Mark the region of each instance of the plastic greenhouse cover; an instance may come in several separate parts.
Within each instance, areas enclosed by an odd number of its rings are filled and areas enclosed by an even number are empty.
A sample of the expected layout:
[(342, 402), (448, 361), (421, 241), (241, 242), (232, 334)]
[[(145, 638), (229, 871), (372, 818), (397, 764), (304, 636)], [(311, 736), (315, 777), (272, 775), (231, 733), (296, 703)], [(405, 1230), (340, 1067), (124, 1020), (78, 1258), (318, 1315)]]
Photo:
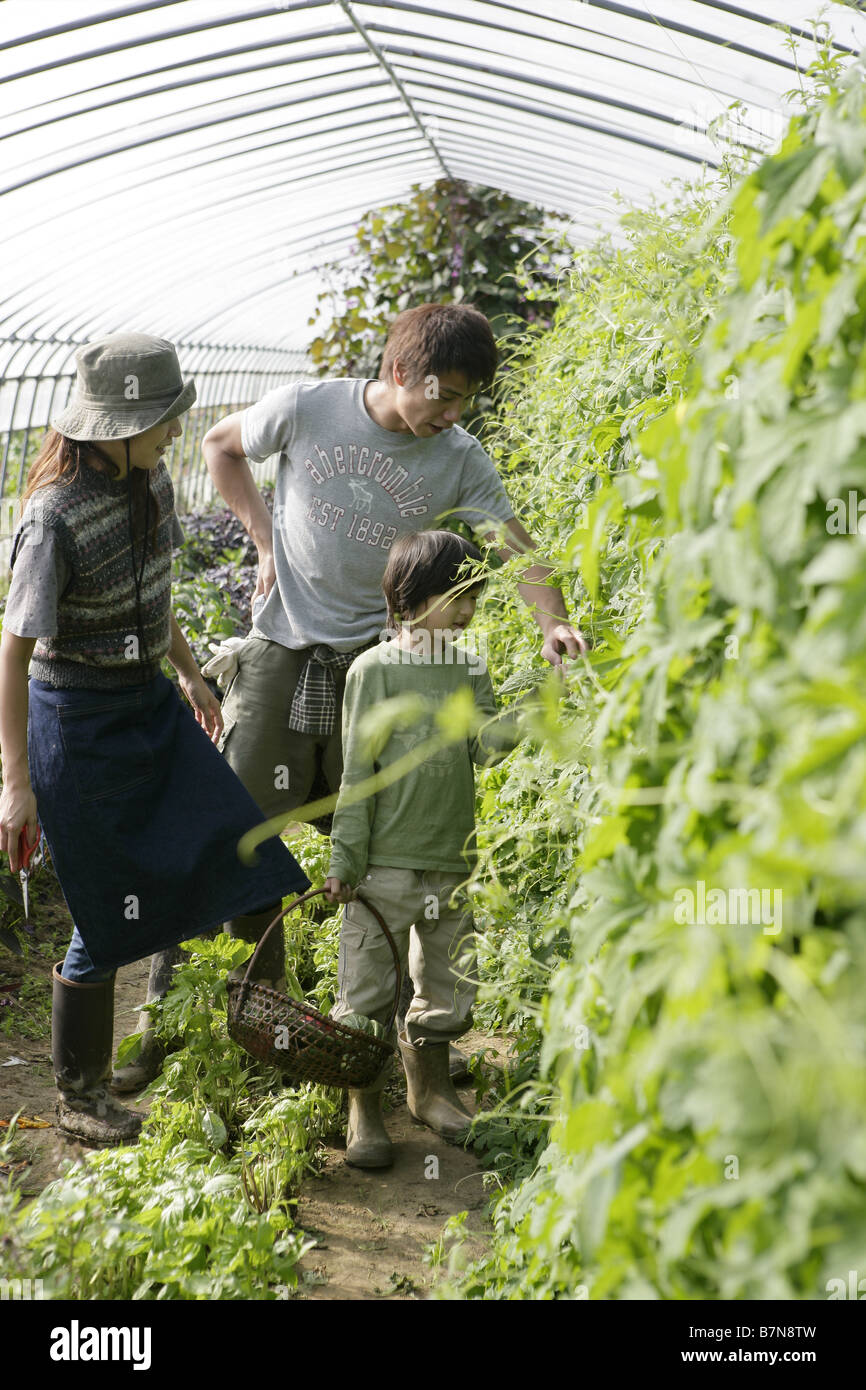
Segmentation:
[[(253, 0), (79, 0), (8, 0), (0, 9), (3, 81), (0, 85), (3, 299), (0, 309), (0, 376), (21, 368), (21, 340), (34, 340), (33, 370), (47, 373), (69, 358), (45, 339), (71, 343), (131, 325), (186, 343), (303, 349), (323, 261), (348, 256), (354, 228), (366, 209), (398, 200), (413, 186), (446, 175), (492, 185), (566, 215), (578, 244), (617, 224), (616, 192), (643, 203), (672, 179), (692, 176), (720, 157), (706, 126), (740, 102), (724, 129), (755, 151), (775, 143), (796, 103), (801, 71), (815, 55), (810, 22), (820, 6), (801, 0), (736, 4), (681, 0), (546, 0), (542, 7), (501, 0), (318, 0), (257, 3)], [(866, 43), (866, 17), (851, 6), (831, 4), (823, 11), (839, 51), (855, 53)], [(0, 393), (0, 430), (8, 426), (9, 406), (7, 392)]]

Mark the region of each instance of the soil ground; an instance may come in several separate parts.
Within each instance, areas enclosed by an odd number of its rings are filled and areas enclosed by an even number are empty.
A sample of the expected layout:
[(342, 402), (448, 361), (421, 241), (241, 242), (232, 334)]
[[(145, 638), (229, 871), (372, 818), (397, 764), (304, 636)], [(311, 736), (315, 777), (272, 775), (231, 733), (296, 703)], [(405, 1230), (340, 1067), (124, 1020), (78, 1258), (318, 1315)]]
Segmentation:
[[(447, 1143), (411, 1117), (406, 1107), (403, 1070), (397, 1066), (386, 1093), (386, 1126), (395, 1145), (395, 1166), (384, 1171), (363, 1171), (347, 1166), (343, 1139), (336, 1136), (321, 1150), (321, 1171), (305, 1181), (298, 1199), (298, 1223), (315, 1244), (302, 1261), (303, 1282), (296, 1296), (305, 1300), (409, 1300), (424, 1298), (433, 1276), (424, 1256), (450, 1215), (467, 1210), (467, 1254), (479, 1253), (485, 1241), (484, 1209), (487, 1198), (480, 1166), (472, 1153)], [(0, 944), (0, 1000), (9, 1000), (0, 1007), (0, 1122), (21, 1111), (21, 1120), (42, 1123), (21, 1133), (26, 1142), (26, 1158), (16, 1165), (16, 1178), (25, 1196), (33, 1196), (88, 1150), (54, 1128), (55, 1093), (48, 1030), (52, 962), (62, 958), (72, 928), (54, 876), (43, 870), (33, 887), (36, 944), (20, 958)], [(145, 998), (149, 961), (141, 961), (118, 971), (115, 989), (115, 1044), (136, 1027), (138, 1008)], [(472, 1032), (462, 1042), (467, 1053), (486, 1047), (493, 1066), (507, 1043)], [(474, 1110), (473, 1086), (460, 1087), (464, 1105)]]
[[(37, 937), (34, 946), (24, 946), (25, 956), (18, 957), (0, 943), (0, 1089), (0, 1122), (9, 1120), (20, 1111), (19, 1127), (29, 1121), (46, 1122), (48, 1127), (28, 1128), (21, 1136), (27, 1140), (28, 1159), (19, 1171), (18, 1181), (24, 1195), (34, 1195), (63, 1171), (66, 1162), (84, 1156), (89, 1150), (54, 1128), (55, 1091), (49, 1032), (52, 963), (62, 959), (72, 932), (72, 923), (55, 878), (49, 869), (40, 871), (32, 886), (32, 917)], [(139, 1006), (145, 1000), (150, 961), (141, 961), (119, 970), (115, 982), (115, 1045), (136, 1028)], [(2, 919), (5, 926), (13, 923), (18, 914), (7, 910)]]
[[(325, 1149), (323, 1171), (303, 1184), (298, 1205), (298, 1223), (318, 1244), (302, 1261), (301, 1270), (317, 1279), (316, 1284), (305, 1283), (299, 1297), (323, 1300), (399, 1300), (423, 1298), (432, 1281), (432, 1271), (424, 1256), (451, 1215), (467, 1211), (465, 1253), (469, 1256), (482, 1253), (487, 1231), (483, 1214), (488, 1198), (483, 1182), (483, 1170), (472, 1152), (448, 1143), (411, 1117), (405, 1103), (405, 1084), (401, 1068), (395, 1068), (396, 1075), (387, 1092), (385, 1124), (394, 1146), (394, 1167), (379, 1171), (364, 1171), (346, 1165), (343, 1141)], [(497, 1053), (485, 1034), (467, 1033), (460, 1046), (467, 1054), (486, 1047), (495, 1066)], [(465, 1108), (475, 1111), (472, 1084), (458, 1088)]]

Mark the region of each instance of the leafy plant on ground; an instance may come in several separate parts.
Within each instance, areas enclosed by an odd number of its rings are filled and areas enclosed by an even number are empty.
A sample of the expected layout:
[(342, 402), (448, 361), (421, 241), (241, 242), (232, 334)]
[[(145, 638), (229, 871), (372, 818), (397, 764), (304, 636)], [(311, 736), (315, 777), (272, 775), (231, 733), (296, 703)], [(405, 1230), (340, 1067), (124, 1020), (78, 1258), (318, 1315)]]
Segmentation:
[[(162, 1075), (151, 1087), (155, 1099), (136, 1146), (91, 1154), (26, 1207), (12, 1184), (0, 1196), (0, 1234), (8, 1278), (42, 1278), (46, 1297), (82, 1299), (281, 1299), (299, 1284), (298, 1262), (310, 1244), (293, 1223), (293, 1202), (301, 1177), (314, 1166), (317, 1142), (334, 1129), (340, 1106), (340, 1093), (310, 1084), (286, 1089), (276, 1071), (253, 1061), (226, 1036), (225, 972), (249, 954), (249, 945), (223, 936), (187, 943), (189, 958), (175, 972), (176, 980), (162, 1004), (155, 1007), (159, 1032), (182, 1047), (169, 1056)], [(292, 845), (303, 860), (305, 842), (311, 846), (309, 873), (318, 871), (315, 832), (305, 829)], [(313, 972), (332, 977), (336, 967), (321, 962)], [(306, 965), (290, 953), (289, 967), (303, 974)]]
[[(184, 541), (175, 554), (173, 561), (172, 600), (176, 616), (200, 667), (212, 656), (211, 646), (233, 636), (245, 635), (251, 627), (251, 607), (258, 566), (257, 552), (242, 525), (227, 507), (213, 507), (203, 512), (186, 514), (180, 518), (184, 533)], [(267, 484), (260, 489), (267, 504), (272, 507), (273, 487)], [(166, 662), (163, 669), (174, 678), (174, 669)]]

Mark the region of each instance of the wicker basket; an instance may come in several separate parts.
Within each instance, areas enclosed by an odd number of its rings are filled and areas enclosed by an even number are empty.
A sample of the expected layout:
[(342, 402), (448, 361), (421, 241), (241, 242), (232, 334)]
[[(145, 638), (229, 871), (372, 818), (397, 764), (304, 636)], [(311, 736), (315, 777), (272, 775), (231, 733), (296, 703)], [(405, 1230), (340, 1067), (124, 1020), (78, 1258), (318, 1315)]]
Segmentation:
[[(316, 888), (296, 899), (269, 924), (249, 962), (243, 980), (228, 980), (228, 1034), (253, 1057), (277, 1067), (289, 1082), (309, 1081), (344, 1088), (361, 1089), (371, 1084), (395, 1050), (393, 1046), (376, 1037), (329, 1019), (308, 1003), (298, 1001), (249, 979), (265, 940), (289, 911), (325, 891)], [(374, 915), (389, 943), (394, 960), (396, 979), (394, 1003), (388, 1025), (390, 1034), (400, 998), (401, 976), (398, 952), (392, 936), (380, 913), (359, 894), (356, 898)]]

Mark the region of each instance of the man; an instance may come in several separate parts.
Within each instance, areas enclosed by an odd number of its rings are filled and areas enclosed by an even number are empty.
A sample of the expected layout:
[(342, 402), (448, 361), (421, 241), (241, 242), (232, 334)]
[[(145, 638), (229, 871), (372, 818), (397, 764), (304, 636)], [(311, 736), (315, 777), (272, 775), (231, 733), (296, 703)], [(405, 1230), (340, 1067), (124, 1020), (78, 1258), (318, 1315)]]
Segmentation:
[[(340, 379), (278, 387), (254, 406), (228, 416), (209, 431), (203, 442), (205, 460), (215, 486), (256, 544), (259, 560), (251, 636), (238, 653), (238, 669), (224, 700), (221, 751), (266, 816), (286, 815), (309, 800), (312, 791), (338, 792), (342, 769), (341, 712), (346, 670), (358, 653), (378, 640), (386, 618), (381, 583), (391, 544), (398, 534), (434, 528), (451, 519), (462, 519), (498, 548), (502, 558), (535, 549), (535, 542), (514, 515), (492, 460), (458, 422), (470, 396), (493, 380), (497, 365), (496, 345), (486, 317), (467, 305), (422, 304), (399, 315), (390, 329), (378, 380)], [(587, 649), (583, 637), (568, 621), (561, 592), (544, 584), (552, 568), (539, 560), (526, 570), (519, 588), (543, 634), (542, 656), (554, 665)], [(257, 488), (246, 458), (259, 461), (279, 453), (273, 518)], [(274, 931), (257, 965), (257, 979), (280, 985), (284, 967), (282, 937)], [(231, 921), (230, 934), (257, 942), (279, 908)]]

